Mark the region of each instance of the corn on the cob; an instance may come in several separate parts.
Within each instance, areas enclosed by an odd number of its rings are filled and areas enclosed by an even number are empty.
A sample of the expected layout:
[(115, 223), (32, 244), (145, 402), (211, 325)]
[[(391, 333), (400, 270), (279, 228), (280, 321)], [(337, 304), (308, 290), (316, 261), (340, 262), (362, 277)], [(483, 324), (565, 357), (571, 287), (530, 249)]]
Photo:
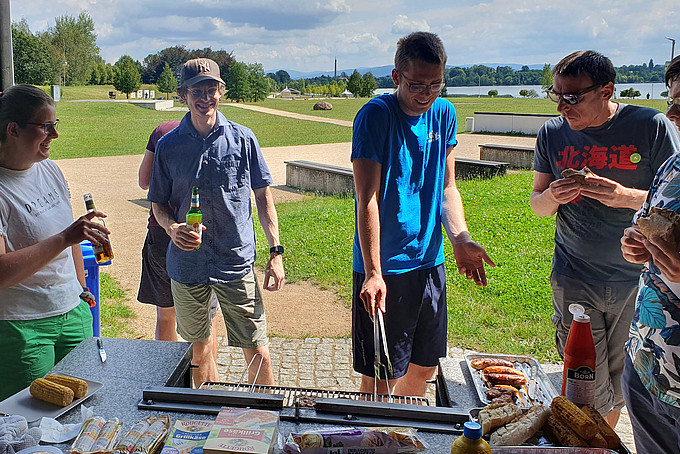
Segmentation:
[(619, 437), (598, 411), (593, 408), (585, 405), (582, 409), (589, 417), (595, 421), (601, 434), (607, 442), (607, 448), (613, 450), (618, 450), (621, 442)]
[(78, 399), (83, 397), (87, 394), (88, 388), (87, 382), (83, 380), (74, 377), (50, 374), (44, 378), (48, 380), (70, 388), (74, 393), (74, 398)]
[(552, 400), (551, 407), (554, 415), (567, 425), (581, 437), (586, 440), (590, 440), (598, 434), (598, 427), (596, 423), (577, 406), (564, 396), (557, 396)]
[(548, 419), (542, 429), (545, 434), (551, 439), (557, 442), (559, 445), (567, 447), (588, 447), (588, 442), (575, 433), (573, 430), (563, 423), (553, 414)]
[(72, 403), (74, 396), (73, 390), (67, 387), (43, 378), (37, 378), (31, 384), (29, 390), (31, 395), (36, 398), (41, 400), (61, 406), (66, 406)]

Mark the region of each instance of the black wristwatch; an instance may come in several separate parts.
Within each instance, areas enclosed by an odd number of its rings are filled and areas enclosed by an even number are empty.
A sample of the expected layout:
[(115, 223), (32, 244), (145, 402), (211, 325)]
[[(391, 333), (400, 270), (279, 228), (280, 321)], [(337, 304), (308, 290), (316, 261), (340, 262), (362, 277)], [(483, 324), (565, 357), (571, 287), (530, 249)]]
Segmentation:
[(270, 254), (276, 254), (280, 255), (284, 254), (284, 249), (282, 245), (276, 245), (278, 246), (271, 247), (270, 250)]

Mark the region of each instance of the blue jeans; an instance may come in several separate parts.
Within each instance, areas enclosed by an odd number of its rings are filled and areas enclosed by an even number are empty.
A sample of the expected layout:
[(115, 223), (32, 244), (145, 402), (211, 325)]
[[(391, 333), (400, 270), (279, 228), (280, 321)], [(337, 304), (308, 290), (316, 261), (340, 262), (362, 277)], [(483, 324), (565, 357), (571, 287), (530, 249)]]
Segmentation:
[(680, 452), (680, 408), (668, 405), (649, 393), (642, 383), (632, 364), (630, 357), (626, 354), (624, 362), (624, 368), (622, 378), (623, 393), (633, 429), (637, 454), (647, 454), (676, 453)]

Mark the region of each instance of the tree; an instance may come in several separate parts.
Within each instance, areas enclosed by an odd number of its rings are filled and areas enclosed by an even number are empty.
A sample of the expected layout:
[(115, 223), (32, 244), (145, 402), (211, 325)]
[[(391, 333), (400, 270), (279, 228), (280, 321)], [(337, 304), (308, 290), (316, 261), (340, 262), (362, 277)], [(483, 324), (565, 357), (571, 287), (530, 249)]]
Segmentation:
[(533, 89), (529, 89), (528, 92), (527, 96), (530, 98), (538, 98), (539, 96), (539, 94)]
[(81, 11), (77, 18), (66, 15), (55, 18), (55, 26), (48, 30), (53, 51), (57, 53), (63, 62), (67, 62), (65, 84), (72, 85), (84, 85), (90, 80), (92, 69), (95, 63), (95, 59), (99, 54), (99, 48), (96, 44), (97, 36), (94, 32), (94, 22), (86, 11)]
[(169, 93), (175, 92), (178, 84), (177, 80), (174, 76), (170, 66), (166, 63), (157, 81), (157, 86), (159, 91), (165, 93), (169, 100)]
[(262, 101), (270, 94), (269, 85), (265, 77), (263, 66), (259, 63), (254, 63), (246, 66), (248, 73), (249, 83), (251, 90), (248, 100), (253, 102)]
[(248, 100), (250, 95), (251, 90), (247, 68), (245, 64), (241, 62), (233, 62), (223, 79), (225, 81), (226, 89), (226, 96), (231, 99), (237, 102), (242, 102)]
[(653, 70), (654, 66), (654, 62), (652, 58), (650, 58), (648, 66), (650, 70)]
[(630, 88), (628, 89), (623, 90), (620, 92), (620, 96), (634, 99), (636, 97), (642, 96), (641, 95), (640, 91)]
[(375, 89), (377, 89), (377, 84), (374, 77), (371, 72), (368, 72), (363, 75), (362, 79), (361, 90), (361, 95), (359, 96), (366, 97), (371, 97)]
[(351, 76), (349, 78), (347, 84), (347, 90), (351, 92), (355, 97), (360, 97), (362, 92), (362, 84), (363, 80), (359, 72), (355, 69)]
[(16, 83), (25, 84), (43, 85), (51, 82), (54, 75), (49, 48), (45, 43), (31, 33), (25, 18), (18, 23), (12, 23), (12, 35), (14, 72)]
[(519, 95), (525, 98), (529, 96), (529, 90), (525, 89), (523, 89), (519, 91)]
[(494, 89), (488, 91), (488, 96), (493, 97), (497, 96), (498, 95), (498, 91)]
[(551, 69), (551, 66), (548, 64), (544, 64), (544, 66), (542, 72), (541, 80), (540, 84), (541, 84), (543, 90), (548, 90), (553, 84), (553, 77)]
[(116, 69), (113, 84), (116, 90), (126, 93), (127, 98), (129, 98), (129, 93), (136, 91), (141, 87), (141, 76), (139, 72), (138, 67), (134, 59), (127, 55), (122, 55), (115, 65)]

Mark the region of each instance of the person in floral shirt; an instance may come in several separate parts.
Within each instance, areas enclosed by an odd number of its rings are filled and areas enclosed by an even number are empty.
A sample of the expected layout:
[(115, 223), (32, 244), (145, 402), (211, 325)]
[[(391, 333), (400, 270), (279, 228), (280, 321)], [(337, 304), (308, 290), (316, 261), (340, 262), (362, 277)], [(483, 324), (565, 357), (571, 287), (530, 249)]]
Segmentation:
[[(623, 392), (632, 423), (637, 453), (663, 453), (680, 452), (680, 255), (677, 244), (672, 244), (655, 235), (645, 238), (636, 225), (626, 229), (621, 240), (623, 257), (631, 263), (645, 263), (640, 277), (638, 294), (630, 331), (630, 338), (626, 345), (627, 356), (622, 379)], [(646, 201), (634, 217), (634, 221), (649, 214), (652, 207), (668, 209), (680, 214), (680, 153), (676, 153), (667, 160), (657, 172)], [(680, 129), (680, 55), (672, 60), (666, 72), (665, 79), (669, 92), (669, 106), (666, 116)]]

